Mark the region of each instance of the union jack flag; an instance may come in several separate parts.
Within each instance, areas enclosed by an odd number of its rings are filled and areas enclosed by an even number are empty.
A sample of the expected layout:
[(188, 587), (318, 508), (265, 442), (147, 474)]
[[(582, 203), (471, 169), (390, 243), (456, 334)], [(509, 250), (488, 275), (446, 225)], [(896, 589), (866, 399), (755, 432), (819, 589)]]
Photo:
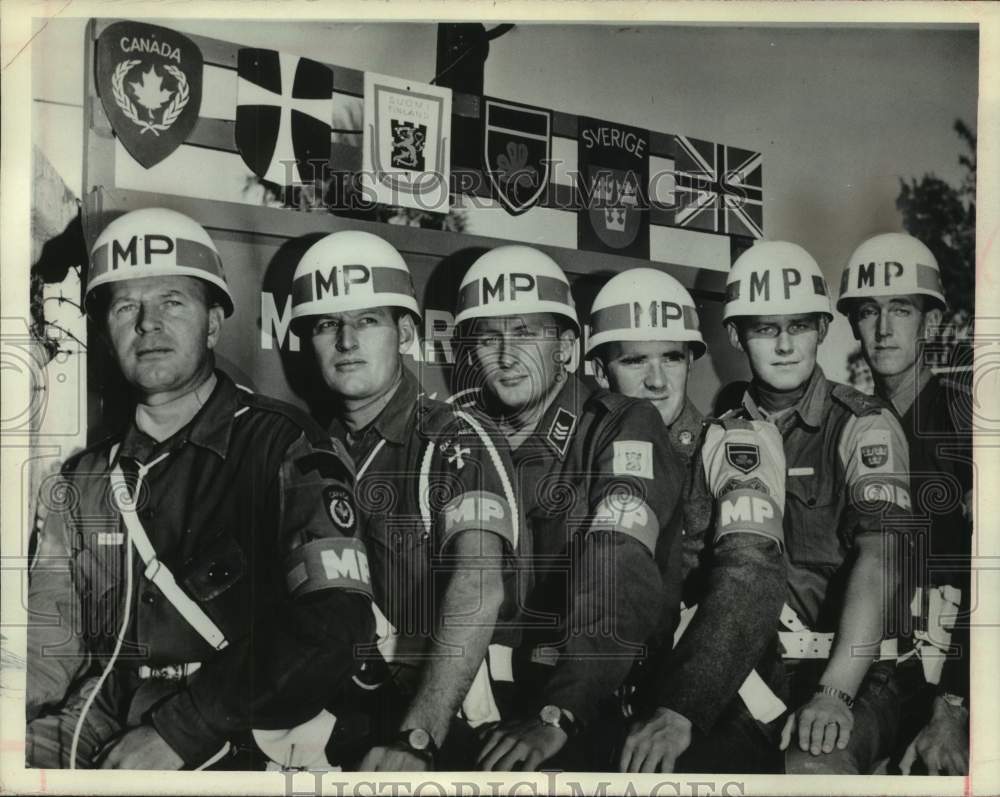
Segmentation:
[(674, 224), (679, 227), (694, 228), (718, 233), (763, 238), (762, 204), (762, 155), (758, 153), (683, 136), (675, 136), (675, 169), (676, 175)]

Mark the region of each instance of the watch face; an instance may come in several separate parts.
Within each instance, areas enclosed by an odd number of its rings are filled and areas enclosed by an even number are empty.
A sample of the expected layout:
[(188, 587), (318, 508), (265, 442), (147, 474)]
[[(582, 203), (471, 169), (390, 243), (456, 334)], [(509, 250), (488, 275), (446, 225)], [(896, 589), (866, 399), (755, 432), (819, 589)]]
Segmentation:
[(562, 716), (562, 712), (557, 706), (551, 705), (547, 705), (541, 709), (539, 716), (542, 722), (554, 726), (559, 726)]
[(408, 742), (411, 748), (420, 751), (427, 750), (430, 746), (430, 736), (428, 732), (420, 727), (409, 731)]

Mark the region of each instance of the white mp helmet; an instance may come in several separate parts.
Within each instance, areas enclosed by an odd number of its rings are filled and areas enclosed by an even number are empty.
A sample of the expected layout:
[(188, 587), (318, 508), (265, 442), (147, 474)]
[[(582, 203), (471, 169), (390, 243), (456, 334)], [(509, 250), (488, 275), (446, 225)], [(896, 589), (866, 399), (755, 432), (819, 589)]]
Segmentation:
[(610, 279), (600, 290), (594, 300), (591, 310), (591, 332), (586, 345), (585, 356), (591, 356), (603, 343), (631, 341), (664, 341), (689, 343), (696, 359), (705, 353), (706, 347), (699, 329), (699, 318), (693, 299), (681, 283), (667, 273), (648, 267), (638, 267), (621, 272)]
[(504, 245), (493, 249), (478, 258), (463, 277), (460, 287), (455, 325), (478, 318), (512, 316), (534, 313), (551, 313), (570, 320), (577, 334), (581, 330), (568, 280), (561, 268), (549, 255), (531, 247), (520, 245)]
[(803, 313), (821, 313), (831, 321), (833, 317), (826, 281), (815, 259), (802, 247), (794, 243), (781, 241), (763, 241), (754, 245), (738, 257), (727, 277), (725, 305), (723, 315), (723, 322), (740, 316), (785, 315)]
[(295, 270), (292, 285), (292, 322), (296, 323), (303, 318), (341, 312), (387, 307), (396, 307), (412, 312), (419, 320), (420, 314), (410, 272), (404, 259), (394, 246), (375, 234), (356, 230), (344, 230), (327, 235), (315, 242), (303, 255)]
[(913, 236), (900, 233), (883, 233), (867, 239), (854, 250), (842, 274), (837, 310), (847, 314), (851, 300), (867, 298), (917, 294), (929, 297), (935, 306), (944, 311), (947, 305), (942, 286), (939, 267), (936, 258), (927, 246)]
[(148, 277), (185, 276), (202, 280), (214, 288), (226, 317), (232, 314), (234, 307), (218, 250), (211, 238), (202, 226), (184, 214), (164, 208), (146, 208), (129, 212), (110, 222), (99, 235), (91, 251), (89, 276), (84, 302), (88, 315), (94, 316), (96, 288), (115, 282)]

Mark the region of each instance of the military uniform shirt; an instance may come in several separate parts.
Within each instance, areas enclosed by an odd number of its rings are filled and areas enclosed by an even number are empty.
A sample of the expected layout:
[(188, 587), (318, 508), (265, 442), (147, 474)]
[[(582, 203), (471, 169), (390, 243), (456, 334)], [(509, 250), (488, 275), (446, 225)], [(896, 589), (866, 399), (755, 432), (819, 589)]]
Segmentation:
[[(144, 574), (143, 560), (133, 551), (133, 592), (128, 633), (115, 669), (200, 662), (200, 669), (153, 709), (148, 720), (188, 765), (200, 764), (232, 738), (255, 727), (278, 728), (294, 726), (319, 712), (354, 670), (353, 645), (369, 640), (374, 630), (366, 549), (357, 537), (352, 485), (354, 469), (345, 451), (298, 409), (239, 388), (220, 371), (217, 386), (193, 421), (160, 444), (130, 423), (111, 461), (114, 438), (95, 445), (67, 461), (55, 490), (45, 492), (61, 503), (49, 510), (40, 540), (40, 558), (30, 584), (28, 716), (64, 695), (94, 656), (102, 669), (123, 621), (127, 536), (110, 489), (109, 470), (120, 463), (133, 493), (139, 465), (151, 465), (136, 497), (137, 513), (160, 560), (227, 638), (228, 647), (214, 651)], [(71, 561), (70, 571), (51, 568), (60, 554)]]
[[(359, 467), (357, 499), (362, 518), (362, 534), (368, 547), (375, 601), (394, 629), (380, 646), (387, 658), (401, 662), (410, 654), (419, 658), (434, 629), (438, 613), (436, 605), (457, 562), (448, 558), (449, 543), (460, 533), (468, 530), (492, 532), (502, 540), (503, 556), (495, 567), (507, 574), (508, 587), (512, 588), (514, 558), (518, 543), (518, 526), (509, 455), (491, 421), (468, 410), (426, 397), (411, 370), (404, 368), (401, 383), (388, 403), (350, 448)], [(501, 621), (515, 611), (516, 599), (510, 595), (501, 609)], [(336, 419), (330, 429), (338, 439), (347, 440), (346, 428)], [(499, 630), (493, 641), (505, 641)]]
[[(904, 532), (907, 526), (893, 523), (910, 509), (908, 448), (898, 420), (880, 399), (866, 396), (847, 386), (829, 382), (817, 365), (802, 397), (795, 406), (773, 419), (782, 436), (787, 467), (784, 525), (788, 572), (788, 604), (807, 627), (815, 631), (837, 631), (849, 565), (857, 534)], [(757, 406), (752, 388), (745, 393), (740, 416), (764, 420), (766, 414)]]
[(570, 376), (541, 418), (533, 434), (513, 451), (517, 495), (526, 521), (522, 551), (529, 546), (536, 581), (527, 600), (522, 622), (528, 627), (520, 657), (530, 657), (534, 676), (539, 666), (546, 672), (538, 699), (559, 706), (584, 723), (594, 717), (598, 701), (609, 696), (623, 682), (636, 656), (645, 654), (645, 645), (656, 625), (663, 604), (663, 590), (653, 553), (659, 544), (670, 550), (668, 523), (678, 507), (685, 473), (681, 464), (672, 456), (661, 419), (652, 404), (588, 388), (578, 377)]
[(706, 420), (687, 403), (668, 432), (675, 450), (689, 462), (689, 477), (684, 497), (684, 601), (699, 608), (675, 648), (671, 651), (668, 639), (655, 658), (656, 704), (679, 712), (703, 732), (709, 732), (742, 683), (775, 640), (775, 625), (784, 597), (786, 576), (782, 553), (785, 462), (779, 432), (770, 422), (730, 419)]
[[(909, 445), (912, 474), (913, 508), (918, 527), (925, 528), (928, 534), (926, 543), (917, 547), (919, 586), (951, 585), (961, 590), (961, 612), (968, 612), (970, 583), (968, 558), (971, 554), (971, 525), (963, 510), (963, 502), (970, 497), (972, 488), (971, 397), (968, 385), (953, 378), (943, 379), (926, 372), (921, 373), (921, 379), (908, 387), (908, 396), (896, 395), (892, 401), (897, 410), (903, 409), (901, 423)], [(939, 686), (941, 690), (968, 697), (969, 663), (968, 618), (959, 616), (950, 644), (958, 647), (947, 657)], [(918, 630), (925, 631), (927, 607), (922, 605)], [(914, 399), (908, 407), (901, 406), (910, 396)]]

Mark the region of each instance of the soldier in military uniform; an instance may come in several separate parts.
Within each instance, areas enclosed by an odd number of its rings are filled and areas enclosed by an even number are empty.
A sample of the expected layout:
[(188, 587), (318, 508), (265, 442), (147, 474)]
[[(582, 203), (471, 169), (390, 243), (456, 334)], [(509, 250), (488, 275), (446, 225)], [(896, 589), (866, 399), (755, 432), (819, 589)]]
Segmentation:
[(732, 346), (745, 353), (753, 376), (740, 412), (744, 418), (772, 420), (782, 435), (787, 466), (784, 524), (789, 586), (779, 631), (793, 708), (781, 733), (787, 772), (844, 774), (869, 773), (889, 752), (899, 719), (893, 644), (880, 645), (887, 620), (887, 606), (897, 585), (896, 555), (905, 525), (895, 524), (910, 508), (908, 447), (897, 419), (881, 400), (869, 398), (844, 385), (829, 383), (815, 359), (832, 317), (826, 283), (815, 261), (803, 248), (788, 242), (761, 242), (740, 255), (729, 273), (724, 317)]
[[(353, 647), (370, 639), (374, 631), (365, 547), (355, 535), (351, 460), (303, 412), (240, 387), (214, 366), (213, 351), (233, 305), (218, 253), (209, 235), (191, 219), (167, 209), (132, 211), (109, 224), (95, 242), (85, 302), (134, 394), (135, 406), (120, 432), (71, 458), (42, 498), (50, 503), (30, 578), (26, 756), (29, 766), (140, 769), (200, 768), (237, 748), (263, 749), (283, 763), (315, 764), (322, 758), (332, 716), (327, 710), (356, 670)], [(311, 756), (302, 761), (301, 725), (311, 741)], [(280, 742), (299, 741), (298, 759), (290, 748)]]
[[(403, 353), (416, 343), (419, 311), (407, 265), (396, 249), (378, 236), (359, 231), (342, 231), (321, 238), (304, 255), (294, 275), (292, 317), (299, 335), (309, 341), (334, 407), (333, 436), (344, 443), (359, 464), (356, 479), (362, 534), (371, 556), (371, 573), (380, 622), (379, 649), (388, 661), (398, 699), (374, 722), (389, 726), (359, 763), (362, 770), (421, 770), (436, 766), (465, 768), (454, 759), (471, 733), (454, 719), (460, 708), (465, 722), (474, 725), (500, 719), (489, 687), (487, 655), (503, 643), (494, 632), (504, 596), (504, 571), (509, 571), (517, 548), (518, 527), (510, 461), (506, 446), (494, 439), (495, 429), (489, 419), (424, 395), (415, 376), (403, 363)], [(459, 737), (443, 749), (452, 724)]]
[(529, 545), (534, 579), (521, 614), (526, 630), (514, 654), (501, 713), (505, 721), (485, 732), (477, 764), (485, 770), (537, 769), (543, 762), (575, 769), (613, 768), (607, 742), (618, 706), (613, 694), (622, 684), (660, 618), (664, 594), (653, 553), (678, 506), (684, 467), (670, 455), (664, 427), (651, 404), (587, 387), (567, 371), (580, 327), (565, 274), (549, 256), (527, 246), (501, 246), (479, 257), (462, 280), (456, 322), (464, 353), (456, 359), (478, 383), (471, 400), (497, 420), (513, 449), (517, 496), (525, 520), (521, 550)]
[[(915, 546), (910, 571), (917, 573), (918, 582), (901, 595), (901, 609), (914, 618), (903, 626), (914, 629), (897, 668), (904, 691), (903, 728), (922, 728), (910, 742), (901, 764), (906, 774), (917, 758), (930, 774), (965, 775), (968, 770), (968, 637), (969, 559), (972, 538), (971, 405), (968, 385), (952, 377), (939, 379), (922, 360), (923, 345), (930, 330), (940, 325), (946, 307), (937, 260), (924, 244), (907, 234), (879, 234), (863, 242), (853, 253), (843, 273), (838, 309), (849, 317), (853, 332), (872, 371), (877, 395), (890, 404), (899, 417), (909, 445), (914, 501), (914, 522), (926, 537), (923, 544)], [(952, 636), (956, 615), (962, 618)]]
[[(687, 398), (687, 381), (693, 362), (706, 352), (693, 299), (672, 276), (651, 268), (635, 268), (614, 276), (598, 293), (593, 303), (587, 356), (592, 358), (598, 384), (617, 393), (651, 401), (658, 409), (676, 456), (684, 461), (689, 471), (684, 496), (683, 563), (684, 603), (691, 608), (682, 613), (682, 633), (675, 649), (671, 627), (648, 663), (651, 693), (638, 692), (634, 701), (638, 716), (625, 739), (619, 764), (623, 772), (722, 771), (775, 771), (776, 723), (785, 706), (771, 691), (781, 688), (780, 673), (769, 672), (769, 686), (753, 668), (777, 642), (775, 630), (784, 599), (786, 575), (782, 552), (785, 469), (781, 439), (774, 425), (762, 420), (705, 419)], [(667, 563), (665, 588), (673, 588), (678, 580), (668, 565), (681, 560), (674, 554)]]

